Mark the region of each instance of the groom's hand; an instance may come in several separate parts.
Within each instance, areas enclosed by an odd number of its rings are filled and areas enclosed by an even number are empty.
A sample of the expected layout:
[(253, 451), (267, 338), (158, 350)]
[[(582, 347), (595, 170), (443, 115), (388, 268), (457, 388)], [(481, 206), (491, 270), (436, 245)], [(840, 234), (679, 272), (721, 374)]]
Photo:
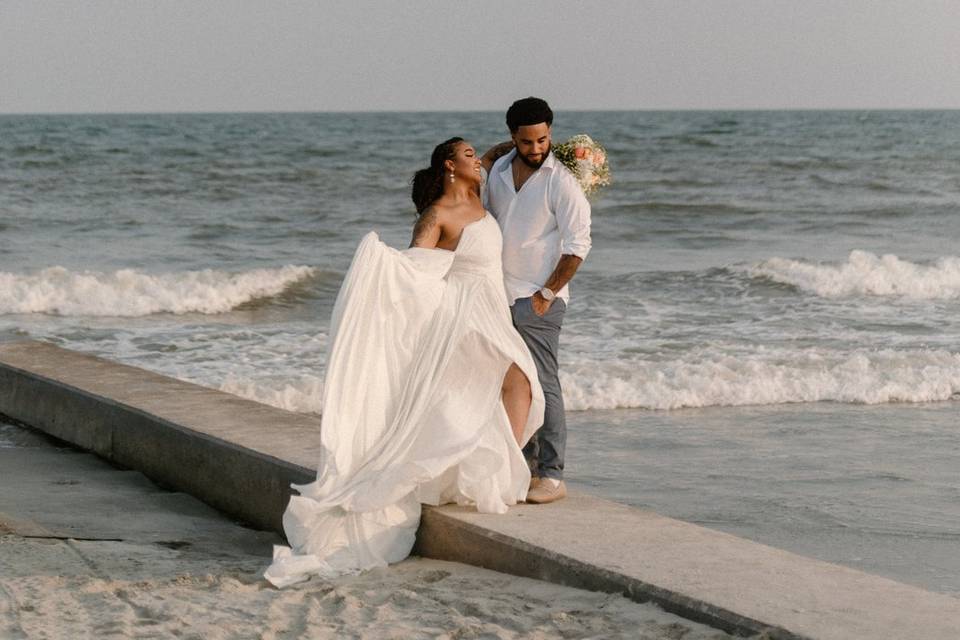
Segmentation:
[(543, 317), (549, 309), (551, 302), (546, 300), (538, 290), (531, 298), (531, 305), (534, 312), (538, 317)]

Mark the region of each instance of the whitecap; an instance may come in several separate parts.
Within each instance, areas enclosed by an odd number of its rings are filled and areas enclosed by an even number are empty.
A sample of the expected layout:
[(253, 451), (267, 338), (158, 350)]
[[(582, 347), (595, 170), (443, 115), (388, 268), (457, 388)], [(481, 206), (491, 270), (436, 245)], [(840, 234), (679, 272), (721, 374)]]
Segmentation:
[(681, 358), (667, 361), (646, 360), (598, 362), (585, 360), (572, 362), (561, 368), (561, 379), (567, 410), (642, 408), (662, 410), (718, 406), (766, 405), (831, 401), (856, 404), (913, 403), (949, 400), (960, 393), (960, 354), (942, 350), (859, 350), (840, 352), (818, 349), (773, 351), (760, 349), (753, 353), (733, 355), (712, 351), (690, 353)]
[(892, 296), (916, 299), (954, 299), (960, 297), (960, 258), (951, 256), (940, 258), (930, 264), (915, 263), (890, 254), (879, 256), (866, 251), (853, 250), (845, 263), (835, 264), (817, 263), (774, 257), (748, 268), (750, 276), (767, 278), (775, 282), (792, 285), (802, 290), (827, 298), (837, 298), (855, 296)]
[(132, 317), (163, 313), (183, 314), (188, 313), (213, 314), (224, 313), (252, 300), (276, 296), (293, 284), (314, 274), (316, 269), (305, 266), (288, 266), (272, 269), (258, 269), (237, 273), (209, 269), (196, 271), (151, 274), (132, 269), (124, 269), (112, 272), (72, 271), (57, 265), (29, 274), (0, 272), (0, 314), (33, 314), (38, 313), (66, 316), (99, 316)]

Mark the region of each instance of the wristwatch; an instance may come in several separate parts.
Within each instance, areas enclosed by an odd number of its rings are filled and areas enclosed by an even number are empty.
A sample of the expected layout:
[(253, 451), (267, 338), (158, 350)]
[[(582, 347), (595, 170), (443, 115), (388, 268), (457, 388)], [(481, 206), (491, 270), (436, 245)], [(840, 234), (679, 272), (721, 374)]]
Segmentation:
[(545, 286), (539, 290), (540, 295), (549, 302), (552, 302), (556, 298), (556, 294), (552, 290)]

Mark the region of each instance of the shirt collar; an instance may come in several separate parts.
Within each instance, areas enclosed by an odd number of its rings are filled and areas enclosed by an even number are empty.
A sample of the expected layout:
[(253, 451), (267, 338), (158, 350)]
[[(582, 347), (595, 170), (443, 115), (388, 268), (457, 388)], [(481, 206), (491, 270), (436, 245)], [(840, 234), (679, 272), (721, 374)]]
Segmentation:
[(514, 148), (504, 156), (505, 160), (504, 160), (500, 169), (500, 173), (505, 173), (510, 170), (512, 163), (513, 159), (515, 158), (517, 153), (516, 148)]
[(556, 159), (554, 154), (552, 150), (551, 150), (548, 156), (542, 164), (540, 168), (543, 169), (548, 169), (552, 171), (556, 166)]

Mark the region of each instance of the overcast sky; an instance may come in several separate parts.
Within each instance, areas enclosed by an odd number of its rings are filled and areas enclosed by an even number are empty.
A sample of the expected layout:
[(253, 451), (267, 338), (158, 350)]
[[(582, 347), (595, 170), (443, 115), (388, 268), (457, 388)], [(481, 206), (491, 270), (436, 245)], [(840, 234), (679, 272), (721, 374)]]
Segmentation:
[(560, 109), (817, 108), (960, 108), (960, 0), (661, 0), (573, 1), (517, 0), (388, 0), (296, 1), (274, 0), (0, 0), (0, 112), (312, 111), (335, 110), (501, 110), (518, 96), (540, 95)]

